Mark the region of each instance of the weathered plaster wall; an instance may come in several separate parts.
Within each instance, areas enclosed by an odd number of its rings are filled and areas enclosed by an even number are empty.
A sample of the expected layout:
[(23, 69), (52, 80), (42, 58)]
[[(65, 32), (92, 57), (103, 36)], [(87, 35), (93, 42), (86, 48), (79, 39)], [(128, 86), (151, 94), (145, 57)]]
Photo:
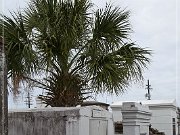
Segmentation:
[[(8, 124), (9, 130), (9, 135), (65, 135), (66, 133), (66, 121), (70, 119), (76, 122), (79, 116), (79, 111), (78, 109), (70, 110), (64, 108), (64, 109), (57, 110), (49, 109), (40, 110), (36, 109), (32, 110), (22, 110), (9, 112)], [(74, 125), (76, 124), (72, 122)]]
[[(23, 110), (11, 110), (9, 113), (9, 120), (8, 125), (9, 131), (8, 135), (100, 135), (104, 135), (104, 131), (106, 135), (113, 135), (114, 131), (113, 132), (113, 127), (112, 114), (109, 112), (99, 107), (93, 106), (94, 107), (90, 107), (68, 108), (54, 108)], [(99, 123), (104, 123), (104, 125), (103, 125)], [(91, 131), (93, 131), (93, 134), (92, 133)]]
[(9, 119), (8, 123), (9, 131), (9, 135), (65, 135), (65, 125), (66, 117), (62, 116), (62, 112), (54, 111), (55, 112), (50, 111), (48, 112), (42, 111), (44, 112), (38, 111), (40, 112), (14, 112), (9, 114)]

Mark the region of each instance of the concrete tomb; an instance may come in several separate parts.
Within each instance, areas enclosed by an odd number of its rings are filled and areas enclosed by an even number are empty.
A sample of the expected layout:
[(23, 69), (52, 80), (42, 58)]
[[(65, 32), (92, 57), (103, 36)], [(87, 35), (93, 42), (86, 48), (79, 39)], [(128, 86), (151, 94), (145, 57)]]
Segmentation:
[(146, 106), (142, 106), (141, 104), (133, 102), (125, 102), (127, 103), (123, 103), (122, 108), (123, 125), (123, 135), (149, 135), (149, 129), (151, 113), (148, 107)]
[(113, 127), (112, 114), (106, 110), (105, 110), (100, 107), (94, 106), (90, 106), (88, 107), (74, 107), (60, 108), (56, 108), (52, 107), (52, 108), (37, 109), (15, 110), (13, 110), (9, 111), (9, 120), (8, 124), (9, 130), (9, 134), (7, 135), (112, 135), (114, 134)]

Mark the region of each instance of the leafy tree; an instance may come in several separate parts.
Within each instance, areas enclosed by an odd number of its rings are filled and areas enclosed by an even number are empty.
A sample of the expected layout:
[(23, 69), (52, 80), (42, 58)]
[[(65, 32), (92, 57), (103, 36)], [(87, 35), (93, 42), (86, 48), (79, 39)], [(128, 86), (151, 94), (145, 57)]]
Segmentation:
[[(128, 88), (132, 81), (141, 81), (143, 78), (143, 72), (150, 60), (147, 56), (151, 54), (149, 50), (140, 47), (130, 40), (130, 34), (132, 31), (129, 20), (130, 12), (108, 4), (102, 9), (93, 10), (94, 5), (87, 0), (34, 0), (29, 3), (27, 8), (20, 12), (14, 13), (12, 17), (2, 16), (0, 22), (0, 27), (4, 27), (4, 35), (8, 67), (8, 73), (10, 79), (14, 81), (15, 91), (18, 87), (18, 85), (21, 80), (32, 81), (36, 84), (36, 86), (44, 89), (47, 91), (46, 95), (40, 95), (40, 97), (47, 105), (56, 106), (75, 106), (82, 103), (85, 99), (89, 98), (89, 93), (114, 93), (118, 94), (121, 93)], [(39, 80), (32, 78), (35, 76), (45, 76), (43, 80)]]

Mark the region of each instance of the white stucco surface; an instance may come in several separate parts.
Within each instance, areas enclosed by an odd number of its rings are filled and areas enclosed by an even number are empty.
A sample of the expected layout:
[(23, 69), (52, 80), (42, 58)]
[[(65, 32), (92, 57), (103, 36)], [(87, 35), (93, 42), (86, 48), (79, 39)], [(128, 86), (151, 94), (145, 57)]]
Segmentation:
[(47, 108), (29, 109), (13, 110), (9, 110), (9, 119), (8, 123), (9, 129), (9, 135), (106, 135), (112, 135), (114, 134), (112, 117), (112, 113), (109, 112), (100, 107), (96, 106), (91, 106), (87, 107), (57, 107)]
[[(173, 123), (172, 119), (175, 118), (176, 130), (176, 135), (178, 135), (177, 120), (177, 109), (176, 100), (172, 99), (173, 100), (156, 100), (138, 101), (133, 101), (139, 103), (140, 103), (144, 105), (148, 106), (152, 113), (151, 121), (150, 122), (152, 126), (152, 128), (158, 129), (160, 132), (164, 132), (167, 135), (173, 135)], [(122, 112), (121, 114), (122, 106), (123, 102), (134, 102), (132, 101), (119, 101), (112, 104), (111, 105), (113, 116), (113, 118), (115, 122), (120, 121), (122, 121)]]
[(132, 102), (125, 102), (124, 104), (123, 102), (122, 108), (123, 124), (123, 135), (149, 135), (149, 127), (151, 115), (151, 112), (147, 106), (142, 105), (138, 103)]

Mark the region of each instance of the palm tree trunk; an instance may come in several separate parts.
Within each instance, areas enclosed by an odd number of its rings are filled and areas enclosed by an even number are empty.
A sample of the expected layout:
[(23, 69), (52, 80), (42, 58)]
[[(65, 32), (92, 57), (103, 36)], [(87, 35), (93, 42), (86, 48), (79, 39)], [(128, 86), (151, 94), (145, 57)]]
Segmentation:
[(7, 89), (7, 84), (6, 80), (7, 78), (5, 72), (6, 74), (5, 61), (4, 46), (2, 37), (0, 37), (0, 135), (8, 135), (8, 106)]

